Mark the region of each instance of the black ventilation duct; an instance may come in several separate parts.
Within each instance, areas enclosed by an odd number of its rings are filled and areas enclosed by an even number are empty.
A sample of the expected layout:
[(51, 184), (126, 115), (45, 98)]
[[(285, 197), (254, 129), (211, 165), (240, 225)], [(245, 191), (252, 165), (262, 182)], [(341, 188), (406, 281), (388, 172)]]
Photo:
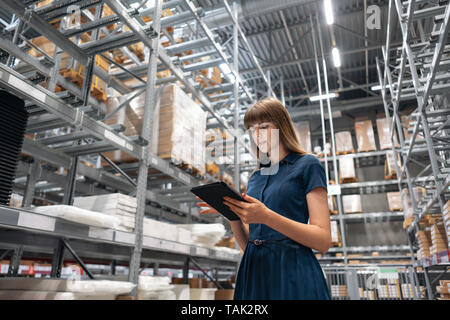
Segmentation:
[(10, 197), (21, 150), (28, 117), (25, 107), (24, 101), (13, 95), (5, 91), (0, 90), (0, 204), (7, 205), (9, 204)]

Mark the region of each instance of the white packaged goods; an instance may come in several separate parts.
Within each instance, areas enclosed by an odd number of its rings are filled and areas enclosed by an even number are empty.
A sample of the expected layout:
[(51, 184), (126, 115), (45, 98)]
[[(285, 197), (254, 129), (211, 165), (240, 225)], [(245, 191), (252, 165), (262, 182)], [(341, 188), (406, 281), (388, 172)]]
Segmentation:
[(173, 290), (175, 286), (170, 284), (170, 277), (144, 276), (139, 276), (138, 285), (138, 300), (176, 300), (176, 295)]
[[(389, 129), (389, 124), (386, 118), (378, 118), (376, 121), (379, 140), (381, 150), (387, 150), (392, 149), (391, 136)], [(398, 148), (399, 146), (396, 132), (394, 135), (395, 147)]]
[(354, 160), (353, 157), (349, 156), (344, 156), (339, 159), (339, 175), (341, 182), (346, 182), (350, 180), (350, 181), (356, 179), (356, 172), (354, 164)]
[(60, 218), (70, 221), (93, 226), (105, 228), (110, 228), (114, 229), (118, 227), (121, 223), (121, 219), (118, 217), (108, 215), (71, 206), (65, 205), (54, 205), (50, 206), (43, 206), (34, 208), (33, 211), (42, 214)]
[(217, 288), (191, 288), (190, 291), (190, 299), (193, 300), (215, 300), (215, 293), (217, 290)]
[(338, 243), (340, 241), (339, 238), (338, 228), (337, 221), (330, 221), (331, 230), (331, 234), (332, 242), (334, 243)]
[(181, 243), (190, 244), (192, 243), (192, 240), (191, 231), (177, 226), (177, 241)]
[(358, 148), (358, 152), (376, 151), (376, 147), (374, 133), (371, 120), (362, 120), (360, 121), (355, 121), (355, 132)]
[(137, 205), (136, 198), (129, 196), (117, 193), (111, 194), (95, 196), (81, 197), (75, 197), (73, 205), (80, 208), (101, 212), (106, 214), (135, 216), (136, 212)]
[(144, 217), (143, 233), (144, 235), (157, 238), (162, 239), (173, 241), (177, 241), (178, 234), (178, 230), (177, 225), (167, 223), (158, 221), (153, 219), (145, 218)]
[(341, 132), (337, 132), (335, 135), (336, 152), (339, 153), (353, 153), (354, 151), (352, 139), (350, 131), (343, 131)]
[(361, 197), (360, 195), (345, 195), (343, 196), (342, 197), (343, 205), (343, 209), (344, 213), (358, 213), (362, 212)]
[(190, 231), (191, 235), (192, 243), (196, 245), (204, 246), (209, 247), (214, 247), (216, 243), (218, 243), (225, 234), (225, 227), (221, 224), (218, 223), (214, 224), (180, 224), (176, 226)]
[(173, 290), (176, 296), (176, 300), (190, 300), (190, 289), (188, 284), (175, 284)]
[(129, 293), (136, 285), (132, 283), (123, 281), (97, 280), (75, 280), (24, 278), (6, 278), (0, 280), (0, 299), (10, 299), (14, 300), (33, 299), (42, 300), (46, 299), (57, 300), (109, 300), (114, 299), (118, 295)]

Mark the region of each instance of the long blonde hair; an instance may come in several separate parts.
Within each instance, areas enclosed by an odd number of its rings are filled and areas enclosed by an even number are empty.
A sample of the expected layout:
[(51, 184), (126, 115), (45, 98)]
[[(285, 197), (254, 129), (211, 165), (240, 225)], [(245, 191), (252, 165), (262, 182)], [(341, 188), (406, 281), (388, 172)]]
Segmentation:
[[(279, 135), (280, 143), (290, 152), (294, 152), (302, 155), (307, 153), (300, 145), (299, 140), (294, 128), (293, 122), (285, 106), (277, 99), (272, 97), (271, 97), (260, 100), (248, 108), (244, 117), (244, 127), (247, 131), (252, 125), (264, 122), (272, 122), (279, 131)], [(257, 167), (260, 167), (259, 150), (256, 145), (256, 152), (258, 163)]]

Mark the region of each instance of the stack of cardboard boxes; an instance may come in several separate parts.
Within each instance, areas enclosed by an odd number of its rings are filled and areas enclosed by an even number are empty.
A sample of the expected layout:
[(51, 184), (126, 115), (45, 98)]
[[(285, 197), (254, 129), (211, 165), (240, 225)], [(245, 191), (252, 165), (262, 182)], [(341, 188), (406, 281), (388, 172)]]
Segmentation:
[(342, 196), (343, 205), (343, 209), (344, 213), (362, 213), (361, 195), (357, 194), (352, 194), (354, 195), (346, 195)]
[(441, 300), (450, 300), (450, 280), (440, 280), (439, 282), (439, 286), (437, 286), (437, 291), (439, 294), (440, 295), (438, 299)]
[(431, 237), (432, 245), (430, 249), (430, 254), (435, 254), (448, 249), (448, 243), (447, 236), (445, 231), (445, 227), (443, 222), (438, 222), (431, 226)]
[(403, 211), (402, 200), (400, 192), (388, 192), (387, 195), (389, 210), (390, 211)]
[(375, 138), (371, 120), (357, 118), (355, 122), (355, 131), (358, 148), (358, 152), (363, 152), (376, 151)]
[(430, 257), (431, 251), (430, 253), (431, 241), (431, 232), (427, 230), (421, 230), (417, 232), (416, 233), (416, 238), (418, 239), (419, 243), (418, 259), (420, 260), (421, 259)]

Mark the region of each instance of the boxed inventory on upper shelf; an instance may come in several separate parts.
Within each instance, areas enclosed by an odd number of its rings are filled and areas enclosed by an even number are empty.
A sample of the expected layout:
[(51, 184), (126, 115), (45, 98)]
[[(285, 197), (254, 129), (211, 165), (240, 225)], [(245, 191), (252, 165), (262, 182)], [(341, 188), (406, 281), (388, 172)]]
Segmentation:
[(356, 120), (355, 123), (355, 131), (358, 148), (358, 152), (376, 151), (375, 138), (371, 120)]
[[(205, 175), (205, 165), (206, 155), (205, 144), (206, 114), (199, 105), (194, 102), (181, 88), (174, 84), (169, 84), (158, 89), (157, 98), (158, 102), (151, 116), (151, 125), (150, 150), (163, 159), (169, 159), (175, 163), (189, 166), (201, 175)], [(144, 94), (130, 102), (129, 108), (123, 108), (105, 122), (108, 124), (123, 124), (126, 128), (124, 134), (131, 136), (141, 134), (142, 124), (142, 120), (144, 113), (145, 96)], [(105, 155), (118, 162), (136, 161), (125, 153), (120, 151), (106, 152)], [(114, 100), (108, 104), (108, 111), (112, 111), (121, 103), (120, 100)]]

